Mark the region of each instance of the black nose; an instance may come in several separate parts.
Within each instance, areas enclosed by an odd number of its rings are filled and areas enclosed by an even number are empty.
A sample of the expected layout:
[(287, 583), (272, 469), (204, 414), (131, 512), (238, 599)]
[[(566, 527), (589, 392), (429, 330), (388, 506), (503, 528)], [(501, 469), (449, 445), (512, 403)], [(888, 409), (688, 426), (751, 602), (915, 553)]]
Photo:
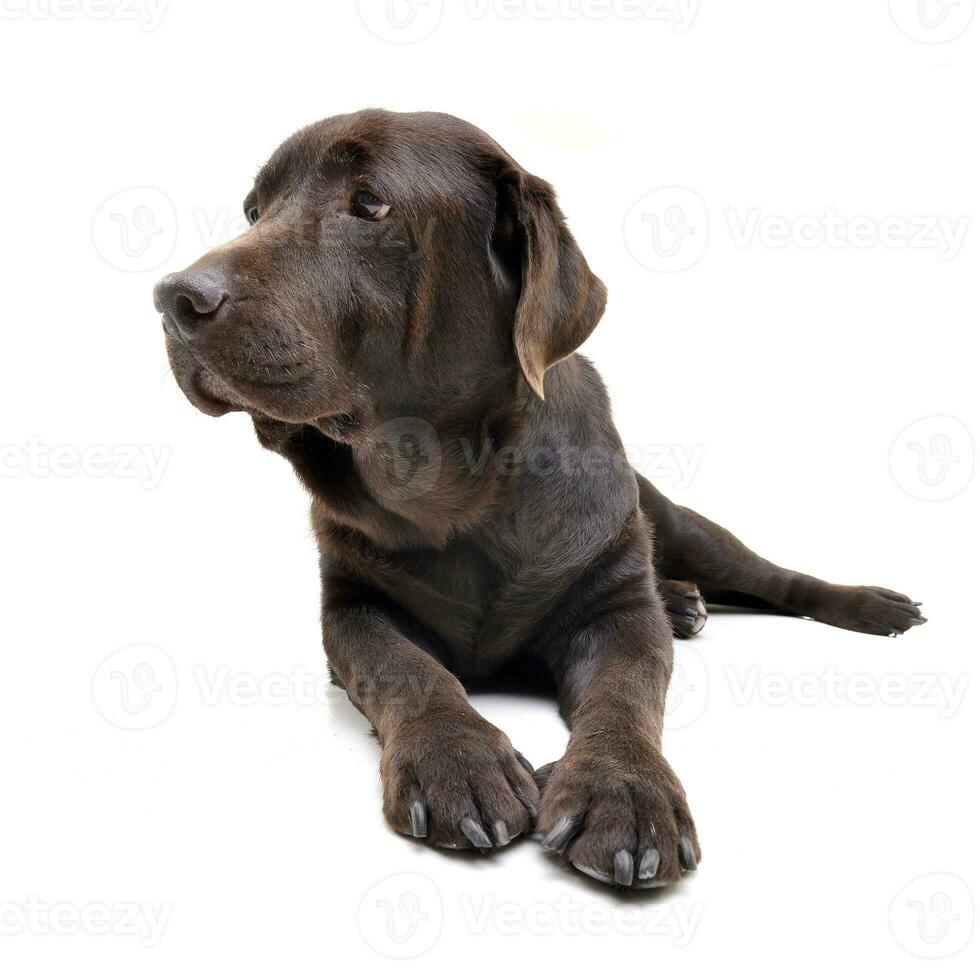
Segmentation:
[(172, 274), (165, 277), (154, 287), (154, 301), (157, 311), (170, 318), (180, 334), (186, 340), (192, 339), (200, 329), (221, 307), (227, 296), (225, 289), (216, 277), (206, 272), (191, 271)]

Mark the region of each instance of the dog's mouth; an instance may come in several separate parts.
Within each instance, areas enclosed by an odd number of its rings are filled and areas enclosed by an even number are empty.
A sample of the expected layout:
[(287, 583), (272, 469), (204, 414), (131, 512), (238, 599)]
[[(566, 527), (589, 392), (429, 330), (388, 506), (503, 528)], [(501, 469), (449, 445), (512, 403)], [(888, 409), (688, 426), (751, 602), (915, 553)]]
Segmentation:
[(336, 387), (335, 373), (322, 368), (317, 357), (270, 359), (235, 358), (233, 364), (225, 364), (225, 357), (217, 358), (213, 353), (194, 349), (168, 334), (167, 350), (173, 373), (182, 392), (195, 408), (208, 416), (219, 417), (235, 412), (296, 424), (312, 423), (352, 411), (351, 399), (343, 394), (345, 389)]
[(217, 417), (233, 412), (252, 412), (258, 408), (257, 399), (249, 396), (248, 391), (252, 387), (267, 398), (276, 394), (276, 389), (289, 389), (289, 379), (282, 378), (274, 382), (259, 381), (252, 385), (234, 379), (226, 372), (211, 366), (181, 343), (168, 335), (167, 351), (173, 374), (182, 392), (192, 405), (206, 415)]
[(241, 396), (215, 374), (204, 367), (199, 367), (189, 379), (189, 390), (185, 389), (185, 393), (198, 409), (212, 417), (219, 417), (234, 411), (245, 411), (248, 407), (242, 403)]
[[(281, 414), (293, 415), (289, 408), (303, 401), (305, 385), (310, 376), (307, 372), (292, 377), (290, 371), (268, 371), (261, 369), (249, 372), (247, 377), (224, 372), (220, 373), (207, 365), (197, 364), (189, 373), (186, 384), (181, 385), (189, 400), (204, 413), (216, 417), (237, 411), (262, 414), (277, 418)], [(291, 417), (282, 421), (297, 421)]]

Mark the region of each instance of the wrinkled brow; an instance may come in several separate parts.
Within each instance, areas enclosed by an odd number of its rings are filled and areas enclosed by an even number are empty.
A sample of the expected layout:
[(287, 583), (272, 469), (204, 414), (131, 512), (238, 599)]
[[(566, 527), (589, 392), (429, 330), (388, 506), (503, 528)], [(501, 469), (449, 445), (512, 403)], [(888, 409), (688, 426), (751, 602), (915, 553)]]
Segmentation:
[(262, 198), (273, 197), (306, 176), (317, 174), (335, 174), (339, 172), (355, 173), (368, 167), (370, 160), (370, 154), (365, 144), (352, 140), (340, 140), (326, 146), (304, 145), (282, 148), (262, 167), (255, 180), (255, 189)]

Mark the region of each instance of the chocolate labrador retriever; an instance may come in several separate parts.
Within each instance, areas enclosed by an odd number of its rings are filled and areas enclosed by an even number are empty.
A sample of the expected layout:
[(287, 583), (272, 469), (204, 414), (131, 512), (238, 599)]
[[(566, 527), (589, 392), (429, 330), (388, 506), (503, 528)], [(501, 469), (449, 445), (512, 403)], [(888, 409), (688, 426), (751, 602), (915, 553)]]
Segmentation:
[[(333, 676), (372, 723), (380, 740), (384, 816), (395, 830), (438, 846), (491, 850), (535, 829), (544, 846), (596, 880), (646, 889), (675, 882), (701, 859), (698, 837), (681, 783), (661, 752), (661, 731), (674, 636), (692, 636), (704, 626), (707, 602), (761, 607), (873, 634), (894, 635), (925, 621), (908, 597), (882, 588), (833, 585), (765, 561), (711, 521), (669, 501), (628, 465), (595, 367), (575, 352), (599, 322), (607, 295), (571, 236), (549, 184), (524, 170), (481, 130), (448, 115), (370, 110), (321, 121), (286, 140), (263, 168), (243, 204), (251, 229), (155, 286), (173, 372), (190, 402), (210, 416), (238, 410), (251, 415), (261, 445), (286, 457), (312, 496), (312, 520), (322, 557), (323, 639)], [(535, 772), (504, 734), (473, 710), (463, 685), (535, 670), (549, 677), (571, 732), (565, 756)]]

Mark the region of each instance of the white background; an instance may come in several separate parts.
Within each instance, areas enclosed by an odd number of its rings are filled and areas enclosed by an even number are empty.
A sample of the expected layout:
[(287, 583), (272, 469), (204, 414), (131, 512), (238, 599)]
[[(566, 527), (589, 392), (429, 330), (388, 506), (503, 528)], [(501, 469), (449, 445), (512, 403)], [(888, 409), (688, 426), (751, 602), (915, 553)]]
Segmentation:
[[(660, 4), (669, 20), (639, 17), (628, 1), (482, 3), (392, 0), (406, 27), (389, 24), (384, 3), (329, 3), (171, 0), (161, 9), (71, 0), (5, 0), (0, 26), (3, 318), (0, 395), (2, 581), (0, 967), (6, 977), (326, 977), (357, 970), (369, 975), (495, 977), (502, 969), (584, 975), (629, 970), (698, 978), (736, 971), (762, 978), (843, 976), (975, 977), (980, 940), (971, 934), (980, 879), (977, 791), (976, 588), (977, 498), (972, 439), (980, 420), (976, 391), (978, 152), (976, 116), (980, 22), (966, 23), (974, 0), (949, 8), (900, 0), (722, 3)], [(151, 284), (240, 229), (239, 205), (259, 164), (292, 130), (321, 117), (370, 105), (445, 110), (477, 123), (557, 188), (575, 235), (612, 296), (607, 315), (587, 347), (609, 385), (622, 435), (663, 491), (730, 527), (769, 558), (840, 582), (888, 585), (923, 601), (930, 624), (894, 641), (773, 617), (714, 612), (699, 639), (680, 645), (665, 750), (685, 783), (705, 850), (701, 869), (672, 892), (626, 900), (560, 868), (527, 840), (490, 859), (446, 857), (392, 835), (381, 823), (378, 751), (365, 722), (335, 689), (323, 696), (317, 565), (303, 494), (285, 462), (258, 449), (247, 418), (198, 416), (169, 378)], [(565, 731), (550, 703), (484, 695), (476, 703), (538, 765), (561, 754)], [(958, 248), (939, 236), (966, 227)]]

